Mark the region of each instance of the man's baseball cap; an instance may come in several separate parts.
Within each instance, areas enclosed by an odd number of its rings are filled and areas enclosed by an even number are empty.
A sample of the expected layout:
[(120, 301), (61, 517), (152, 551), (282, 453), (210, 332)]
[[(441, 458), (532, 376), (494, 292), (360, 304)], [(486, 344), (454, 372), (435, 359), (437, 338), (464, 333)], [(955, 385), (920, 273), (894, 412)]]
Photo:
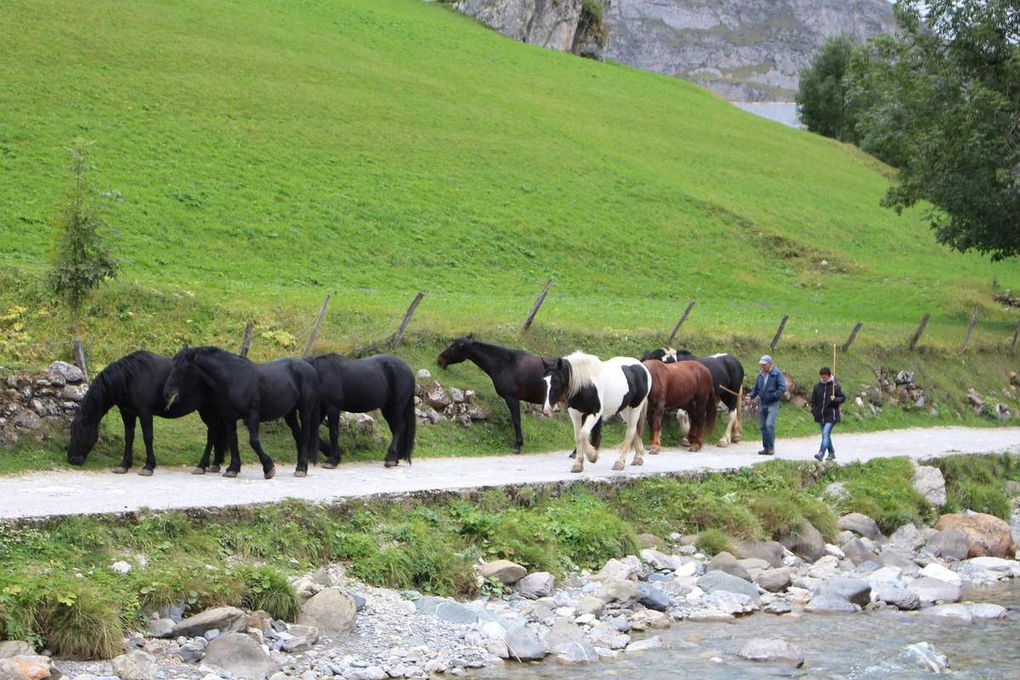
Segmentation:
[(763, 355), (760, 360), (759, 363), (761, 365), (765, 365), (771, 363), (772, 363), (772, 357), (769, 355)]

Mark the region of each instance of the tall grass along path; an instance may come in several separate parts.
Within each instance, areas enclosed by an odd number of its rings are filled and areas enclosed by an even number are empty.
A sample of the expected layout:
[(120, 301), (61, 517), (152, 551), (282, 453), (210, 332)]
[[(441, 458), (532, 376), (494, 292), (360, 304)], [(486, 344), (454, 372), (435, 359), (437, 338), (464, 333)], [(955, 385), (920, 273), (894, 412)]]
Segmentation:
[[(695, 454), (667, 447), (660, 455), (647, 455), (643, 466), (612, 472), (613, 448), (603, 448), (598, 463), (588, 466), (582, 474), (572, 474), (566, 450), (525, 456), (422, 459), (413, 465), (382, 471), (375, 462), (345, 464), (336, 470), (313, 469), (305, 480), (282, 475), (268, 482), (252, 467), (233, 480), (214, 475), (196, 478), (186, 469), (160, 468), (154, 477), (122, 476), (101, 472), (53, 471), (0, 478), (0, 518), (19, 518), (135, 511), (143, 508), (160, 509), (208, 508), (274, 502), (289, 498), (326, 502), (347, 498), (498, 486), (657, 475), (667, 473), (728, 470), (759, 463), (756, 440), (721, 449), (713, 447)], [(905, 455), (917, 460), (946, 455), (1009, 451), (1020, 453), (1020, 427), (996, 428), (945, 427), (839, 435), (836, 441), (838, 462), (845, 463)], [(808, 461), (817, 450), (817, 436), (780, 440), (776, 457)]]

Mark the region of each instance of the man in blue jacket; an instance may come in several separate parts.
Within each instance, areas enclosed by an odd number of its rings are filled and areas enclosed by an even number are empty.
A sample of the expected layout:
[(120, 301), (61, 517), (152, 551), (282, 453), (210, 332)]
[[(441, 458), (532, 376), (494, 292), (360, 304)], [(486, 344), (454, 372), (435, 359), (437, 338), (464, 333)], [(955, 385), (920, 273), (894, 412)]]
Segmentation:
[(780, 399), (787, 389), (787, 383), (783, 374), (773, 364), (772, 357), (768, 355), (763, 355), (759, 362), (762, 371), (757, 375), (753, 389), (747, 398), (748, 403), (755, 398), (760, 399), (759, 421), (763, 445), (763, 449), (759, 451), (759, 455), (774, 455), (775, 433), (776, 422), (780, 405)]

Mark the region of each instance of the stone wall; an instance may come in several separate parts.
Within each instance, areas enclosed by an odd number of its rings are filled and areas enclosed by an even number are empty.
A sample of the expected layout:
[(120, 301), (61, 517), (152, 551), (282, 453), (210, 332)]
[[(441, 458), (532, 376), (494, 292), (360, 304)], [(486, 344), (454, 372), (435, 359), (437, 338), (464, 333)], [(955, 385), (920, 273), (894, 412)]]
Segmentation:
[(17, 372), (6, 375), (3, 379), (0, 395), (0, 447), (12, 447), (25, 437), (43, 437), (56, 430), (66, 430), (88, 388), (84, 375), (80, 369), (66, 362), (58, 361), (51, 364), (45, 373), (35, 375)]

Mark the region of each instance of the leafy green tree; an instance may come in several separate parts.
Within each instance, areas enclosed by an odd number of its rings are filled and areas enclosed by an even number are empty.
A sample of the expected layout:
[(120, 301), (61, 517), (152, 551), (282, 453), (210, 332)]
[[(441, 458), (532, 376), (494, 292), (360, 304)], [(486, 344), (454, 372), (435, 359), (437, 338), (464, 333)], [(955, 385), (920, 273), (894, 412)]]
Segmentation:
[(881, 36), (853, 55), (845, 82), (849, 106), (857, 110), (856, 134), (862, 148), (899, 168), (899, 177), (882, 202), (899, 212), (922, 201), (932, 205), (926, 214), (938, 241), (962, 252), (976, 250), (998, 260), (1020, 254), (1020, 7), (1015, 0), (898, 0), (895, 9), (900, 31), (894, 36)]
[(797, 108), (802, 123), (811, 131), (843, 141), (856, 141), (854, 113), (848, 105), (845, 79), (854, 47), (851, 37), (843, 35), (828, 40), (812, 60), (811, 64), (800, 72), (799, 87), (796, 97)]
[(73, 338), (77, 339), (79, 335), (81, 312), (84, 303), (103, 280), (116, 276), (116, 264), (109, 251), (105, 246), (99, 232), (105, 225), (102, 212), (103, 202), (90, 183), (88, 175), (94, 168), (90, 160), (90, 144), (77, 140), (68, 150), (75, 182), (67, 204), (57, 222), (58, 242), (50, 275), (50, 284), (53, 292), (67, 304), (71, 312)]

